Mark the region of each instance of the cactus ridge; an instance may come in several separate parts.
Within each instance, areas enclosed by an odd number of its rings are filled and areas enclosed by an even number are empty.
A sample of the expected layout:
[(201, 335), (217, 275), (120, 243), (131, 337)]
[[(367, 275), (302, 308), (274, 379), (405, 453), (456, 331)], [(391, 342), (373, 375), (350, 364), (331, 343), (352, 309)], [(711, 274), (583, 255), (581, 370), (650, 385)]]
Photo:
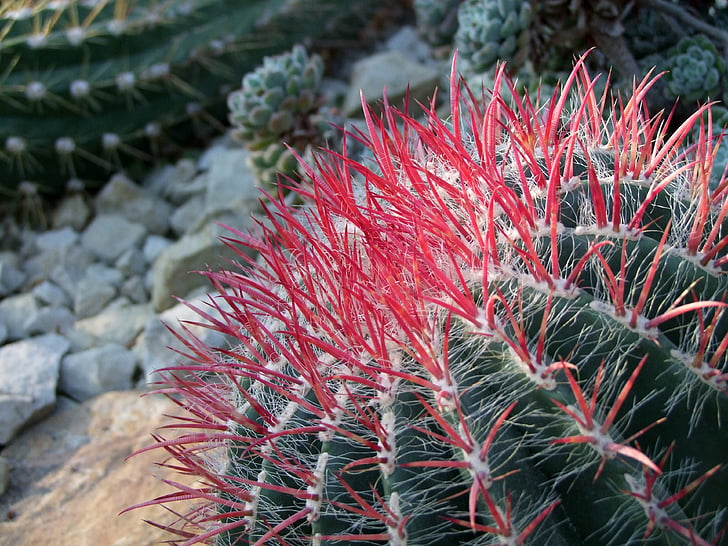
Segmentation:
[(294, 210), (281, 199), (265, 202), (266, 219), (253, 234), (233, 231), (227, 242), (238, 249), (245, 271), (206, 272), (217, 293), (197, 313), (240, 344), (229, 349), (208, 347), (189, 334), (179, 336), (196, 364), (172, 368), (163, 386), (189, 414), (176, 425), (179, 435), (149, 448), (167, 450), (176, 469), (202, 478), (199, 487), (172, 484), (179, 490), (139, 506), (199, 498), (200, 504), (170, 527), (191, 544), (214, 538), (218, 544), (558, 544), (718, 544), (726, 539), (728, 428), (728, 183), (709, 184), (714, 146), (709, 127), (701, 123), (694, 146), (681, 146), (709, 106), (700, 109), (671, 134), (661, 116), (650, 117), (643, 100), (654, 79), (638, 81), (628, 102), (596, 94), (582, 57), (549, 102), (535, 104), (518, 93), (500, 65), (493, 89), (482, 104), (451, 72), (451, 120), (443, 121), (431, 110), (421, 122), (386, 104), (380, 116), (365, 105), (366, 133), (347, 135), (371, 150), (377, 166), (370, 168), (342, 154), (318, 155), (312, 165), (301, 165), (312, 184), (297, 189), (309, 204)]
[(24, 0), (0, 7), (0, 191), (11, 194), (23, 181), (32, 181), (47, 193), (59, 192), (70, 179), (99, 184), (128, 157), (148, 160), (194, 135), (204, 136), (221, 129), (226, 97), (242, 74), (254, 68), (264, 56), (281, 51), (304, 39), (333, 39), (350, 31), (311, 22), (325, 20), (333, 15), (359, 21), (382, 6), (382, 2), (370, 2), (363, 7), (328, 0), (305, 6), (295, 0), (187, 0), (183, 2), (111, 0), (53, 2)]

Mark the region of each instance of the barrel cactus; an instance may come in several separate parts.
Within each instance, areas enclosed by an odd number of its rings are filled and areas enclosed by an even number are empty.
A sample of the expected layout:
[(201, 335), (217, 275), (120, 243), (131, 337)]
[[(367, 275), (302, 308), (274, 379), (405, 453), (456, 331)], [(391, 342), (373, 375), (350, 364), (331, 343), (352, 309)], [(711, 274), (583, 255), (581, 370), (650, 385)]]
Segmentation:
[[(68, 181), (98, 183), (133, 158), (147, 160), (186, 141), (211, 127), (222, 128), (226, 97), (244, 74), (258, 65), (264, 56), (280, 52), (305, 39), (340, 39), (343, 30), (319, 23), (332, 17), (347, 17), (363, 24), (369, 14), (383, 7), (381, 0), (368, 2), (363, 6), (337, 0), (318, 0), (304, 3), (297, 0), (188, 0), (184, 1), (74, 0), (8, 0), (0, 8), (0, 192), (13, 193), (23, 181), (35, 183), (41, 193), (61, 192)], [(352, 30), (347, 27), (344, 36), (350, 39)]]
[(236, 130), (236, 134), (251, 151), (251, 165), (258, 178), (269, 183), (275, 182), (277, 171), (290, 176), (296, 171), (297, 161), (286, 145), (292, 146), (302, 153), (306, 144), (315, 138), (317, 132), (309, 126), (309, 117), (318, 107), (317, 95), (324, 69), (322, 57), (315, 54), (309, 56), (304, 47), (298, 43), (291, 51), (279, 55), (266, 57), (261, 65), (243, 77), (241, 88), (228, 96), (229, 117)]
[(465, 0), (458, 9), (458, 28), (455, 34), (454, 42), (461, 55), (470, 62), (472, 71), (477, 73), (491, 70), (499, 60), (508, 60), (513, 67), (525, 61), (528, 51), (528, 31), (533, 15), (533, 9), (530, 1), (512, 0)]
[(239, 245), (242, 268), (206, 273), (218, 291), (198, 313), (235, 342), (231, 347), (209, 347), (193, 337), (183, 337), (195, 364), (170, 369), (162, 387), (186, 413), (173, 426), (179, 433), (148, 448), (167, 450), (171, 467), (199, 481), (139, 506), (198, 500), (171, 528), (188, 545), (216, 538), (216, 544), (428, 544), (715, 544), (726, 540), (728, 496), (728, 184), (708, 185), (714, 144), (703, 131), (692, 148), (681, 146), (707, 106), (670, 134), (662, 117), (649, 115), (644, 100), (653, 80), (637, 82), (630, 100), (614, 101), (597, 93), (581, 59), (545, 107), (517, 94), (501, 65), (484, 105), (451, 73), (451, 118), (444, 122), (430, 109), (423, 122), (386, 104), (380, 115), (365, 106), (366, 132), (348, 136), (367, 146), (376, 163), (369, 168), (339, 152), (320, 156), (304, 170), (311, 183), (297, 189), (309, 204), (293, 210), (282, 200), (266, 201), (267, 217), (253, 234), (233, 232), (228, 242)]

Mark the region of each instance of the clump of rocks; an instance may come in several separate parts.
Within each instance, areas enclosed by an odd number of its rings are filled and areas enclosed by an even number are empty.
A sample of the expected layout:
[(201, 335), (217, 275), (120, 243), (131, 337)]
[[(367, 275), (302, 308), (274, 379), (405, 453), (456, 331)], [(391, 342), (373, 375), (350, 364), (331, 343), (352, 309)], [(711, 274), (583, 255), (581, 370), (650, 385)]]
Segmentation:
[[(155, 380), (155, 371), (179, 361), (181, 356), (166, 347), (179, 345), (165, 326), (179, 328), (179, 321), (196, 315), (174, 299), (173, 295), (196, 302), (210, 285), (204, 276), (192, 272), (223, 266), (234, 253), (219, 240), (226, 230), (220, 224), (246, 230), (259, 203), (260, 191), (246, 164), (247, 152), (227, 136), (216, 141), (198, 160), (186, 159), (154, 171), (139, 184), (120, 174), (114, 175), (93, 199), (79, 192), (62, 199), (50, 218), (52, 229), (40, 233), (25, 228), (19, 252), (0, 252), (0, 393), (0, 444), (6, 444), (25, 424), (37, 420), (52, 409), (59, 393), (80, 402), (107, 391), (143, 387)], [(207, 329), (191, 327), (205, 338)]]

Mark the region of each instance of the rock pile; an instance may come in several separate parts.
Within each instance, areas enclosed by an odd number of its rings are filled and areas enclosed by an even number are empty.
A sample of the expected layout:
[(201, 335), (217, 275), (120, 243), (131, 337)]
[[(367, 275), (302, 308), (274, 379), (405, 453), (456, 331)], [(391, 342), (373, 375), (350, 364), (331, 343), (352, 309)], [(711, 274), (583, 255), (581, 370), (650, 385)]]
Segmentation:
[(115, 175), (92, 200), (78, 193), (65, 198), (54, 213), (51, 230), (41, 233), (23, 232), (23, 245), (19, 252), (0, 254), (0, 335), (0, 393), (0, 444), (6, 444), (20, 428), (47, 413), (54, 406), (57, 392), (79, 402), (111, 390), (127, 390), (154, 380), (154, 371), (178, 361), (179, 356), (165, 347), (176, 341), (163, 325), (176, 326), (180, 318), (194, 316), (185, 306), (176, 303), (172, 295), (196, 301), (196, 293), (204, 293), (207, 280), (191, 271), (221, 267), (233, 254), (218, 238), (226, 231), (215, 223), (219, 222), (241, 230), (249, 226), (261, 194), (245, 163), (247, 152), (227, 137), (216, 142), (197, 162), (187, 159), (154, 172), (140, 186), (122, 175)]

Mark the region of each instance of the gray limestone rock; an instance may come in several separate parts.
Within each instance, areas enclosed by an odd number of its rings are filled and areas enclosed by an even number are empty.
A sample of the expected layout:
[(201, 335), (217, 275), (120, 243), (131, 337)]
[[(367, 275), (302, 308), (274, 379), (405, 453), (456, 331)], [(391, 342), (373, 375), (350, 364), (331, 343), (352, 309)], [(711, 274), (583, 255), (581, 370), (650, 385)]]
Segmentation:
[(49, 334), (8, 344), (0, 348), (0, 444), (5, 444), (25, 425), (40, 418), (49, 412), (55, 404), (57, 383), (61, 359), (70, 346), (69, 342), (60, 335)]
[[(182, 302), (148, 320), (142, 333), (133, 349), (140, 357), (141, 368), (145, 373), (145, 377), (141, 382), (143, 386), (159, 380), (158, 370), (179, 364), (192, 364), (191, 360), (187, 359), (174, 350), (188, 351), (175, 335), (170, 332), (168, 327), (185, 336), (190, 336), (183, 332), (182, 323), (188, 329), (190, 333), (198, 338), (209, 347), (218, 347), (229, 348), (231, 340), (219, 332), (197, 325), (185, 322), (204, 322), (199, 315)], [(188, 297), (188, 302), (219, 319), (219, 313), (208, 305), (209, 296)]]
[(0, 497), (4, 494), (7, 489), (8, 484), (9, 480), (9, 472), (10, 470), (8, 461), (5, 457), (0, 457)]
[(175, 205), (180, 205), (193, 196), (202, 194), (205, 189), (205, 183), (196, 176), (199, 172), (197, 164), (193, 159), (183, 158), (174, 165), (168, 165), (156, 170), (150, 174), (144, 182), (144, 186), (150, 189), (153, 193), (162, 197)]
[(62, 200), (54, 211), (52, 217), (52, 224), (55, 229), (69, 227), (80, 232), (85, 227), (91, 216), (91, 208), (82, 194), (77, 193), (66, 197)]
[(204, 215), (205, 207), (205, 198), (202, 196), (194, 196), (176, 209), (170, 218), (170, 225), (172, 230), (176, 235), (180, 236), (190, 231), (192, 227), (196, 225), (201, 217)]
[(14, 340), (21, 339), (28, 336), (27, 324), (38, 312), (40, 307), (36, 298), (32, 292), (27, 292), (4, 298), (0, 302), (0, 313), (4, 318), (4, 323), (7, 329), (7, 339)]
[(59, 391), (78, 401), (82, 401), (107, 391), (118, 390), (129, 390), (132, 385), (132, 379), (137, 363), (137, 356), (123, 346), (115, 343), (110, 343), (101, 346), (77, 353), (68, 354), (62, 359), (60, 368)]
[(32, 317), (30, 317), (26, 324), (26, 328), (30, 335), (50, 333), (66, 334), (74, 325), (76, 318), (72, 312), (67, 307), (61, 306), (47, 306), (42, 308)]
[(350, 87), (343, 106), (344, 116), (361, 116), (361, 107), (360, 90), (363, 94), (368, 104), (375, 104), (382, 99), (384, 87), (389, 101), (393, 106), (401, 107), (408, 85), (410, 89), (411, 111), (417, 111), (416, 99), (426, 105), (440, 79), (440, 72), (432, 67), (413, 61), (403, 54), (396, 51), (387, 51), (367, 57), (354, 64), (350, 79)]
[(80, 244), (71, 246), (63, 252), (54, 266), (50, 274), (49, 279), (59, 286), (71, 297), (75, 292), (78, 284), (85, 275), (87, 270), (97, 259), (90, 251), (84, 248)]
[(149, 294), (146, 288), (143, 276), (135, 275), (124, 280), (120, 287), (119, 292), (120, 296), (127, 297), (132, 303), (143, 303), (149, 301)]
[[(202, 275), (194, 273), (194, 271), (206, 271), (208, 267), (214, 270), (227, 266), (227, 260), (235, 257), (234, 252), (220, 241), (220, 237), (230, 235), (229, 231), (211, 221), (198, 232), (186, 235), (163, 251), (153, 265), (152, 302), (157, 311), (165, 310), (176, 303), (173, 296), (184, 297), (194, 289), (203, 286), (209, 286), (209, 281)], [(226, 219), (240, 224), (240, 217)]]
[(46, 280), (35, 286), (32, 291), (36, 298), (43, 304), (54, 306), (65, 306), (69, 305), (71, 301), (69, 296), (63, 289), (53, 282)]
[(118, 214), (103, 214), (97, 216), (84, 231), (81, 238), (81, 242), (83, 246), (104, 261), (112, 263), (127, 250), (140, 244), (147, 232), (146, 228), (142, 225), (133, 223)]
[(138, 275), (142, 274), (148, 269), (148, 263), (142, 250), (135, 246), (125, 251), (117, 260), (114, 265), (114, 269), (125, 276)]
[(73, 310), (78, 318), (86, 318), (94, 315), (100, 312), (117, 294), (117, 290), (114, 285), (101, 278), (90, 276), (85, 276), (79, 282), (73, 296)]
[(8, 337), (8, 331), (3, 314), (0, 311), (0, 344), (4, 344)]
[(111, 178), (96, 197), (95, 201), (96, 209), (99, 214), (119, 214), (131, 223), (144, 225), (150, 233), (164, 234), (168, 227), (168, 219), (171, 212), (171, 205), (135, 183), (121, 173), (111, 177)]
[(117, 306), (116, 302), (100, 313), (76, 322), (74, 329), (92, 336), (102, 342), (112, 342), (123, 346), (130, 347), (135, 339), (144, 328), (149, 317), (153, 315), (150, 303), (131, 305), (122, 303)]
[(0, 297), (3, 297), (13, 293), (22, 286), (26, 279), (26, 274), (17, 267), (16, 268), (17, 260), (12, 260), (5, 258), (9, 253), (3, 252), (0, 256)]
[(79, 239), (79, 233), (70, 227), (64, 227), (38, 234), (35, 239), (35, 246), (40, 251), (44, 251), (63, 250), (75, 244)]
[(236, 148), (224, 149), (216, 155), (207, 174), (207, 190), (205, 194), (205, 213), (209, 215), (227, 211), (232, 211), (245, 214), (256, 208), (261, 194), (255, 178), (247, 163), (249, 154), (247, 150), (237, 147)]
[(158, 257), (161, 252), (173, 243), (173, 241), (165, 237), (157, 235), (151, 235), (145, 239), (142, 249), (143, 253), (148, 263), (153, 263), (156, 258)]

